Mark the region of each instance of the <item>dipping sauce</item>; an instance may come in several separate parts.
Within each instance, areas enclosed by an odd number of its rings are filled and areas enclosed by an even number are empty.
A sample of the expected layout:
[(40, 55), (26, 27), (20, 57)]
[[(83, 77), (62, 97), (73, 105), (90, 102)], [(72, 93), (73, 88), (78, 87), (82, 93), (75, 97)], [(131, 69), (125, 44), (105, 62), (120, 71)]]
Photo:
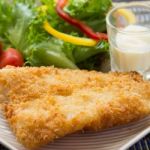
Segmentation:
[[(150, 72), (150, 35), (149, 28), (137, 25), (130, 25), (126, 27), (121, 31), (125, 33), (124, 34), (120, 33), (118, 33), (116, 34), (116, 38), (115, 40), (116, 44), (111, 44), (110, 49), (112, 57), (111, 63), (112, 71), (133, 71), (137, 71), (142, 74), (143, 73), (148, 71), (149, 70)], [(126, 34), (127, 33), (132, 33), (130, 34)]]

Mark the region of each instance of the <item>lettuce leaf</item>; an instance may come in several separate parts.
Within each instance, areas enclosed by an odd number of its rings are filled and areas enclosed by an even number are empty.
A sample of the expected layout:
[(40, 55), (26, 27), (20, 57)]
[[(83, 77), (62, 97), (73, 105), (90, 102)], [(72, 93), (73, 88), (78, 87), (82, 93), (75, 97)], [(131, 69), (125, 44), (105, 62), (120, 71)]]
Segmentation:
[(68, 6), (65, 9), (65, 11), (69, 13), (72, 16), (82, 20), (83, 18), (83, 21), (86, 17), (86, 19), (90, 17), (94, 18), (96, 17), (103, 16), (107, 13), (110, 8), (112, 3), (111, 4), (111, 0), (69, 0)]
[(0, 36), (2, 40), (3, 43), (10, 45), (19, 50), (25, 49), (29, 43), (28, 44), (27, 36), (30, 24), (32, 19), (34, 19), (34, 14), (32, 10), (32, 9), (29, 8), (29, 5), (25, 5), (24, 3), (18, 3), (17, 0), (11, 3), (6, 2), (8, 1), (2, 0), (0, 2), (0, 26)]
[(79, 68), (74, 64), (75, 63), (71, 61), (62, 50), (59, 44), (60, 43), (58, 43), (53, 40), (48, 43), (49, 42), (43, 42), (33, 47), (32, 47), (31, 51), (32, 49), (32, 53), (31, 55), (28, 59), (27, 63), (33, 66), (48, 66), (53, 65), (57, 67), (65, 68), (69, 68), (74, 69)]

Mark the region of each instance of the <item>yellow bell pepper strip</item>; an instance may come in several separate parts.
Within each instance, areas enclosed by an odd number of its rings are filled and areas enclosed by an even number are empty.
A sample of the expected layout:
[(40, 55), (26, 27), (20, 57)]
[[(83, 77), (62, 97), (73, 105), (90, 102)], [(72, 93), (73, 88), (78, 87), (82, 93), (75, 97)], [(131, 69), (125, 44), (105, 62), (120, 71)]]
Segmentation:
[(45, 21), (44, 24), (44, 28), (47, 32), (55, 37), (64, 41), (67, 42), (77, 45), (86, 46), (95, 46), (98, 42), (99, 41), (91, 39), (85, 38), (83, 38), (77, 37), (63, 33), (58, 31), (51, 26), (48, 21)]

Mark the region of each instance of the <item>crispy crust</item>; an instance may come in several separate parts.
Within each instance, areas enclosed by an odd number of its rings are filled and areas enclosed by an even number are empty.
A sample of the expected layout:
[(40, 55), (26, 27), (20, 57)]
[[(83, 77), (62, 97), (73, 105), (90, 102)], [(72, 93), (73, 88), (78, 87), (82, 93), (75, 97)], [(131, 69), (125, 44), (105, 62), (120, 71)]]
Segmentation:
[(26, 67), (22, 68), (5, 68), (0, 71), (0, 91), (2, 94), (0, 97), (0, 103), (5, 105), (4, 110), (10, 126), (20, 142), (29, 148), (34, 148), (50, 142), (57, 138), (70, 134), (83, 129), (94, 130), (96, 131), (111, 127), (128, 123), (137, 120), (150, 114), (150, 84), (148, 81), (144, 81), (140, 75), (134, 72), (128, 73), (111, 73), (105, 74), (93, 71), (90, 72), (86, 71), (63, 69), (58, 69), (51, 67), (32, 68)]

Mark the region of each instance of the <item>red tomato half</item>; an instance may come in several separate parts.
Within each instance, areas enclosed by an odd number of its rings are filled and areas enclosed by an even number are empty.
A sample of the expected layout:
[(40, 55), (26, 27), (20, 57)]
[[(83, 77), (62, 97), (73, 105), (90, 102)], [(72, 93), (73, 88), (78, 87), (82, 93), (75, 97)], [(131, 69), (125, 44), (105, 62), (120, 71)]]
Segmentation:
[(24, 63), (22, 55), (16, 50), (12, 48), (8, 48), (7, 50), (2, 52), (0, 55), (0, 68), (2, 68), (8, 65), (14, 66), (19, 67), (17, 66), (22, 66)]

